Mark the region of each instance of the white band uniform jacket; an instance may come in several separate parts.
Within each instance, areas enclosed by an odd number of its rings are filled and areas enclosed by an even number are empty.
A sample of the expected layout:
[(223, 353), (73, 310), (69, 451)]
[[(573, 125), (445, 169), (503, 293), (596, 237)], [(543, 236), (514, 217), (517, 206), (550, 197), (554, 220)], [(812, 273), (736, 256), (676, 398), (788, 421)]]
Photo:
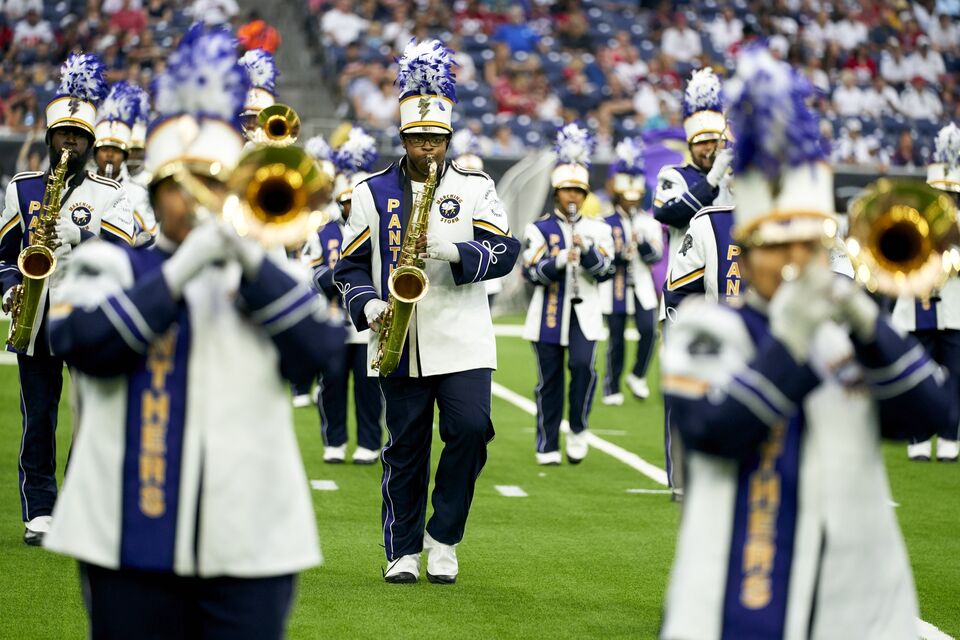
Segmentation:
[[(599, 283), (613, 276), (615, 268), (613, 263), (614, 245), (610, 226), (601, 220), (587, 218), (578, 215), (572, 224), (560, 213), (555, 210), (526, 226), (524, 237), (524, 276), (536, 286), (527, 313), (523, 336), (526, 340), (569, 346), (570, 311), (575, 308), (580, 329), (587, 341), (601, 340), (604, 332)], [(557, 269), (557, 255), (572, 248), (574, 231), (580, 236), (587, 248), (581, 251), (580, 266), (574, 270), (568, 262), (562, 269)], [(581, 303), (575, 306), (570, 305), (576, 276)]]
[[(78, 227), (81, 232), (81, 242), (97, 236), (122, 245), (131, 245), (134, 237), (134, 219), (130, 203), (118, 182), (83, 171), (81, 182), (74, 187), (77, 177), (69, 175), (63, 188), (60, 218)], [(46, 174), (42, 172), (26, 172), (15, 175), (7, 187), (3, 212), (0, 218), (0, 295), (23, 280), (17, 264), (17, 259), (21, 250), (30, 244), (41, 212), (46, 185)], [(45, 291), (34, 322), (34, 331), (26, 355), (43, 354), (49, 352), (43, 336), (46, 328), (47, 291)], [(45, 287), (52, 286), (48, 279)]]
[[(620, 313), (633, 315), (637, 302), (644, 311), (656, 308), (659, 297), (656, 290), (650, 265), (660, 259), (664, 251), (662, 225), (645, 212), (639, 212), (632, 216), (624, 212), (618, 207), (613, 214), (604, 219), (611, 228), (616, 254), (615, 264), (626, 254), (628, 245), (633, 243), (632, 256), (627, 264), (618, 264), (613, 277), (600, 283), (600, 291), (603, 314)], [(649, 253), (645, 257), (639, 247), (643, 248)], [(637, 242), (633, 242), (635, 234)]]
[[(317, 232), (309, 237), (301, 256), (302, 261), (310, 268), (314, 285), (318, 292), (334, 305), (342, 308), (343, 302), (333, 280), (333, 271), (339, 259), (343, 246), (343, 236), (346, 229), (346, 224), (341, 215), (338, 207), (335, 203), (327, 210), (333, 219)], [(369, 344), (371, 330), (357, 331), (349, 317), (344, 314), (344, 320), (348, 344)]]
[(942, 330), (960, 330), (960, 277), (954, 276), (929, 300), (925, 301), (917, 298), (902, 296), (897, 299), (892, 316), (893, 323), (903, 331)]
[(89, 243), (71, 254), (51, 311), (51, 341), (55, 352), (79, 372), (80, 410), (70, 465), (45, 544), (50, 549), (108, 569), (134, 569), (203, 577), (226, 576), (249, 578), (291, 574), (321, 561), (310, 491), (295, 436), (287, 382), (306, 382), (341, 356), (345, 330), (327, 322), (326, 306), (307, 283), (295, 280), (282, 266), (266, 257), (253, 279), (242, 277), (237, 263), (207, 267), (185, 285), (183, 301), (174, 302), (161, 272), (170, 242), (162, 237), (148, 249), (122, 249), (103, 243)]
[[(392, 376), (403, 377), (431, 376), (471, 370), (496, 368), (496, 344), (484, 281), (509, 274), (519, 254), (520, 243), (510, 235), (507, 217), (492, 179), (483, 172), (465, 170), (454, 163), (446, 162), (441, 166), (428, 223), (428, 235), (455, 243), (460, 257), (458, 264), (426, 258), (425, 267), (430, 287), (425, 297), (417, 303), (399, 365)], [(358, 330), (368, 329), (363, 307), (372, 299), (387, 299), (389, 274), (399, 258), (414, 200), (410, 180), (404, 169), (406, 158), (361, 182), (353, 191), (351, 213), (344, 234), (344, 248), (334, 271), (334, 280), (340, 291), (349, 314)], [(379, 334), (372, 332), (367, 352), (372, 357), (377, 351)], [(369, 368), (369, 375), (378, 375)]]

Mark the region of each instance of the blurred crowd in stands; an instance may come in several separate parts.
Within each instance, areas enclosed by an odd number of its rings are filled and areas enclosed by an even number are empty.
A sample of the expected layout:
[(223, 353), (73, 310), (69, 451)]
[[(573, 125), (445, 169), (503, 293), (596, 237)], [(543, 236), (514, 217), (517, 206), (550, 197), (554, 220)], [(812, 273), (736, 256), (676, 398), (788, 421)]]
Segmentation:
[(816, 106), (836, 162), (875, 166), (922, 166), (928, 161), (937, 129), (949, 120), (960, 120), (960, 0), (868, 0), (861, 2), (806, 0), (695, 0), (687, 2), (630, 2), (622, 0), (530, 0), (518, 2), (487, 0), (303, 0), (309, 17), (305, 22), (318, 63), (340, 103), (338, 116), (357, 120), (396, 143), (397, 102), (392, 65), (411, 38), (441, 37), (456, 53), (459, 102), (456, 126), (473, 128), (489, 156), (517, 156), (550, 140), (557, 125), (576, 118), (585, 121), (598, 133), (598, 158), (609, 158), (619, 138), (680, 125), (680, 98), (690, 70), (709, 64), (722, 74), (732, 67), (737, 50), (757, 40), (766, 40), (775, 54), (803, 70), (817, 90)]

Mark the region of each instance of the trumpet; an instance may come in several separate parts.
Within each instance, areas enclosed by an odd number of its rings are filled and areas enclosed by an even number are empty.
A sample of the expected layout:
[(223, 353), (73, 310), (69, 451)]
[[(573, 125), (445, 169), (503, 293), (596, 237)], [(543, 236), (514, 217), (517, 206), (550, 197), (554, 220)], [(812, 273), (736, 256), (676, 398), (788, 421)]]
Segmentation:
[(329, 197), (332, 182), (307, 153), (298, 147), (276, 147), (264, 146), (255, 148), (245, 153), (226, 181), (227, 193), (225, 197), (215, 193), (183, 166), (175, 175), (176, 181), (199, 206), (198, 218), (218, 214), (243, 237), (249, 237), (266, 247), (282, 247), (293, 249), (301, 247), (310, 235), (326, 224), (328, 216), (319, 209)]
[(850, 228), (845, 247), (853, 263), (856, 279), (870, 291), (893, 296), (907, 295), (927, 299), (946, 283), (947, 279), (960, 271), (960, 252), (956, 246), (960, 238), (960, 230), (957, 225), (957, 207), (948, 195), (921, 182), (906, 180), (881, 179), (869, 187), (850, 207)]
[(300, 118), (294, 109), (287, 105), (281, 104), (275, 104), (261, 110), (257, 117), (257, 129), (262, 132), (262, 143), (269, 146), (284, 147), (289, 146), (295, 143), (299, 134), (301, 126)]

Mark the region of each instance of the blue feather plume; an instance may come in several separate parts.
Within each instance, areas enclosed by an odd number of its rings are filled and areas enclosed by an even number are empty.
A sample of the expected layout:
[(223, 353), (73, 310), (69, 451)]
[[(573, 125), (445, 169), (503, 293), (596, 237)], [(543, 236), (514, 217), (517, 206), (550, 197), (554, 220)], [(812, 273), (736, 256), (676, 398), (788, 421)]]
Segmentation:
[(682, 115), (686, 118), (697, 112), (708, 110), (722, 113), (724, 108), (722, 87), (719, 79), (710, 67), (693, 71), (685, 91), (682, 102)]
[(61, 67), (61, 81), (56, 95), (74, 97), (96, 105), (107, 95), (107, 84), (104, 77), (105, 67), (99, 57), (93, 54), (71, 54)]
[(559, 129), (554, 147), (556, 153), (558, 157), (558, 164), (578, 164), (589, 167), (592, 154), (596, 146), (596, 139), (593, 133), (576, 122), (572, 122)]
[(951, 123), (939, 130), (935, 146), (934, 161), (945, 164), (952, 169), (960, 165), (960, 130), (955, 123)]
[(460, 129), (451, 136), (449, 155), (454, 158), (470, 154), (479, 156), (482, 152), (479, 138), (470, 129)]
[(243, 106), (250, 82), (247, 72), (239, 63), (236, 56), (236, 41), (227, 28), (216, 27), (207, 30), (203, 24), (197, 23), (189, 29), (174, 52), (170, 55), (166, 69), (154, 81), (155, 108), (160, 119), (182, 114), (189, 114), (199, 119), (212, 118), (228, 122), (240, 129), (239, 114)]
[(138, 91), (143, 91), (124, 81), (113, 84), (106, 98), (101, 105), (98, 111), (98, 120), (103, 121), (108, 120), (122, 122), (128, 126), (132, 126), (137, 118), (140, 109)]
[(239, 62), (247, 70), (250, 80), (252, 86), (258, 88), (274, 93), (278, 74), (274, 58), (270, 53), (262, 49), (253, 49), (248, 51), (240, 58)]
[(338, 172), (343, 174), (350, 175), (360, 171), (369, 172), (378, 158), (375, 139), (359, 127), (355, 127), (350, 130), (347, 140), (332, 153), (332, 160)]
[(778, 179), (784, 169), (812, 163), (826, 158), (817, 116), (808, 108), (806, 100), (812, 95), (812, 87), (808, 80), (789, 65), (773, 58), (766, 48), (756, 47), (745, 50), (738, 58), (736, 75), (727, 84), (725, 90), (731, 101), (728, 117), (731, 128), (736, 136), (733, 164), (734, 173), (740, 174), (750, 170), (761, 170), (771, 179)]
[(329, 144), (322, 135), (317, 135), (309, 139), (305, 142), (304, 149), (308, 155), (318, 162), (331, 160), (332, 151)]
[(644, 144), (640, 136), (626, 138), (616, 145), (615, 149), (616, 161), (612, 164), (611, 173), (619, 173), (635, 176), (644, 175)]
[(417, 43), (414, 39), (407, 44), (399, 61), (397, 83), (400, 89), (401, 98), (411, 95), (437, 95), (446, 97), (455, 103), (457, 102), (455, 77), (452, 71), (454, 64), (452, 58), (453, 52), (447, 48), (438, 40), (430, 40)]
[(144, 89), (136, 85), (130, 85), (132, 93), (134, 94), (136, 103), (136, 111), (135, 122), (144, 122), (149, 120), (151, 108), (150, 101), (150, 94)]

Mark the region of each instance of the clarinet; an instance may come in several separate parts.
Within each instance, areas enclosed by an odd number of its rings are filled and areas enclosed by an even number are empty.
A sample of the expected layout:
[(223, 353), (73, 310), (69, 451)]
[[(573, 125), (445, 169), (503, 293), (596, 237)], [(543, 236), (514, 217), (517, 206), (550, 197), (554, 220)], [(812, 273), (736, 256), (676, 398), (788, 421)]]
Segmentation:
[[(579, 269), (580, 265), (579, 256), (579, 250), (576, 258), (570, 265), (572, 284), (571, 298), (570, 301), (571, 305), (577, 305), (582, 302), (579, 289)], [(567, 207), (568, 218), (571, 223), (571, 240), (576, 235), (575, 230), (575, 223), (574, 218), (577, 212), (577, 208), (575, 204), (571, 202)]]

